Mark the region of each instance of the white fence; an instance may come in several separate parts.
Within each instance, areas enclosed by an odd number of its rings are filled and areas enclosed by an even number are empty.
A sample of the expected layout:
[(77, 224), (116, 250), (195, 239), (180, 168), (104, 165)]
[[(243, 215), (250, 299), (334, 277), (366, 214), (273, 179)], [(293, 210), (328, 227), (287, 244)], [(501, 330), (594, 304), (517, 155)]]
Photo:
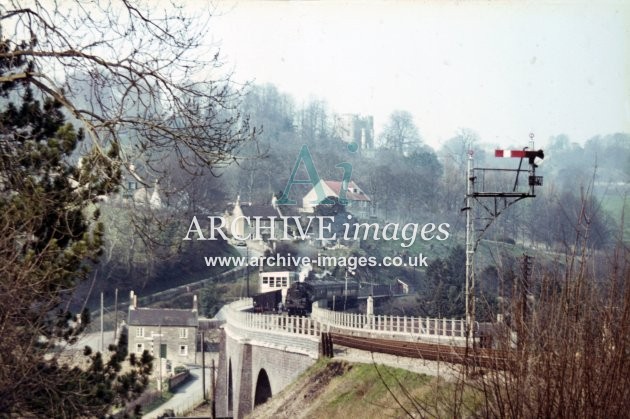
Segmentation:
[(241, 311), (251, 307), (251, 299), (245, 299), (234, 302), (224, 308), (229, 322), (244, 328), (263, 331), (287, 333), (306, 336), (319, 336), (322, 331), (328, 331), (332, 328), (354, 331), (370, 332), (375, 335), (381, 334), (394, 335), (409, 335), (418, 337), (446, 337), (454, 339), (465, 338), (466, 334), (465, 320), (456, 319), (398, 316), (370, 315), (332, 311), (314, 306), (311, 317), (300, 317), (272, 314), (259, 314)]
[(426, 337), (436, 337), (465, 338), (466, 334), (465, 320), (428, 318), (401, 316), (369, 315), (352, 313), (336, 312), (314, 306), (311, 317), (321, 323), (324, 330), (328, 331), (332, 327), (352, 331), (369, 331), (375, 334), (399, 334)]
[(263, 314), (241, 311), (251, 307), (251, 298), (249, 306), (246, 299), (224, 306), (222, 310), (226, 321), (225, 331), (230, 335), (247, 338), (257, 345), (276, 348), (290, 352), (301, 353), (317, 359), (319, 351), (319, 342), (321, 331), (321, 323), (310, 318), (273, 314)]
[(321, 332), (321, 322), (307, 317), (299, 317), (284, 315), (262, 314), (240, 312), (230, 317), (229, 322), (250, 329), (263, 331), (289, 333), (291, 334), (309, 336), (319, 336)]
[(321, 325), (319, 321), (306, 317), (289, 316), (285, 314), (261, 314), (241, 311), (251, 306), (251, 299), (245, 299), (229, 304), (226, 308), (225, 312), (228, 323), (232, 323), (245, 328), (266, 331), (289, 333), (293, 334), (309, 336), (319, 336), (321, 332)]

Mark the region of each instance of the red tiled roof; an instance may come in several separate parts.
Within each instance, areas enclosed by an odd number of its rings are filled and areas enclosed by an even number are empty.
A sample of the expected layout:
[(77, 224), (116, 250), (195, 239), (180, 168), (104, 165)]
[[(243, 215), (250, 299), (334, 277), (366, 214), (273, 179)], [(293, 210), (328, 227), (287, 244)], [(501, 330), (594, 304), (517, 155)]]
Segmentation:
[[(369, 197), (353, 182), (355, 181), (350, 181), (346, 193), (346, 199), (352, 201), (371, 201)], [(340, 189), (341, 191), (342, 182), (338, 181), (324, 180), (323, 182), (329, 187), (330, 187), (337, 197), (339, 197)], [(353, 192), (353, 190), (357, 190), (359, 192)]]

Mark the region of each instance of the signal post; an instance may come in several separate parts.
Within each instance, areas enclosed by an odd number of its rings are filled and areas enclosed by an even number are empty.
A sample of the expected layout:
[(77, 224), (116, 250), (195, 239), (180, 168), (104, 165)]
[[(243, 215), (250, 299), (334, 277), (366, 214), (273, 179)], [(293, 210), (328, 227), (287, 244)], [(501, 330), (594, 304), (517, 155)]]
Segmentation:
[[(495, 150), (495, 157), (502, 158), (520, 158), (518, 169), (474, 168), (473, 151), (468, 151), (467, 170), (467, 181), (465, 207), (461, 210), (466, 212), (466, 279), (465, 283), (466, 341), (467, 350), (475, 347), (475, 279), (474, 256), (480, 241), (484, 233), (503, 211), (519, 201), (528, 198), (535, 198), (535, 186), (542, 186), (542, 176), (536, 176), (536, 169), (544, 157), (543, 150), (534, 150), (533, 139), (534, 135), (530, 133), (530, 147), (526, 147), (522, 150)], [(500, 184), (509, 175), (514, 176), (514, 184), (512, 190), (507, 190)], [(480, 230), (475, 229), (476, 222), (482, 222)], [(527, 168), (523, 168), (523, 164), (526, 159)], [(527, 171), (526, 182), (524, 182), (525, 175)]]

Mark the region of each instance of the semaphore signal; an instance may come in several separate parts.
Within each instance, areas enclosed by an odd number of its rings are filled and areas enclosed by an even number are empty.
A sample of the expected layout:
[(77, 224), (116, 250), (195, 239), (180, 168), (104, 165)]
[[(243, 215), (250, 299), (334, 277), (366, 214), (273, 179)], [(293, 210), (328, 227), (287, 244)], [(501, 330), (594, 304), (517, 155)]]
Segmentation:
[(496, 150), (495, 151), (495, 157), (504, 158), (522, 158), (526, 157), (526, 151), (524, 150), (504, 150), (498, 149)]
[(544, 158), (544, 154), (543, 150), (527, 150), (527, 148), (521, 150), (509, 150), (495, 149), (495, 157), (502, 158), (528, 158), (530, 164), (537, 166)]
[[(544, 152), (540, 150), (535, 150), (533, 142), (534, 135), (530, 134), (530, 147), (526, 147), (521, 150), (495, 150), (495, 157), (504, 158), (520, 158), (518, 169), (473, 168), (473, 151), (469, 150), (467, 174), (466, 203), (462, 210), (466, 212), (466, 292), (465, 297), (467, 350), (475, 345), (475, 279), (474, 256), (481, 237), (499, 215), (512, 205), (521, 200), (535, 197), (535, 188), (543, 183), (542, 176), (536, 176), (536, 169), (544, 157)], [(514, 176), (514, 184), (512, 190), (506, 190), (503, 181), (507, 179), (510, 175)], [(478, 230), (475, 227), (475, 220), (482, 222), (482, 228)], [(523, 162), (526, 158), (529, 164), (529, 168), (523, 168)], [(525, 176), (526, 183), (521, 182)]]

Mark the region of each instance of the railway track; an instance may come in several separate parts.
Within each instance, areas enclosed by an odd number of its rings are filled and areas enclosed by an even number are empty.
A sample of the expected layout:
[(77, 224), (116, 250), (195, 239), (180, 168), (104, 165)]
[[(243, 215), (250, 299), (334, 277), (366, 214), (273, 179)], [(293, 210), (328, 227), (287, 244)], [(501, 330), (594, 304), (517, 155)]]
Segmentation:
[(336, 333), (329, 333), (328, 339), (334, 344), (358, 349), (366, 351), (383, 353), (405, 357), (475, 366), (494, 369), (506, 369), (509, 363), (505, 353), (490, 349), (472, 349), (467, 352), (465, 347), (458, 347), (454, 346), (421, 342), (410, 342), (352, 336)]

